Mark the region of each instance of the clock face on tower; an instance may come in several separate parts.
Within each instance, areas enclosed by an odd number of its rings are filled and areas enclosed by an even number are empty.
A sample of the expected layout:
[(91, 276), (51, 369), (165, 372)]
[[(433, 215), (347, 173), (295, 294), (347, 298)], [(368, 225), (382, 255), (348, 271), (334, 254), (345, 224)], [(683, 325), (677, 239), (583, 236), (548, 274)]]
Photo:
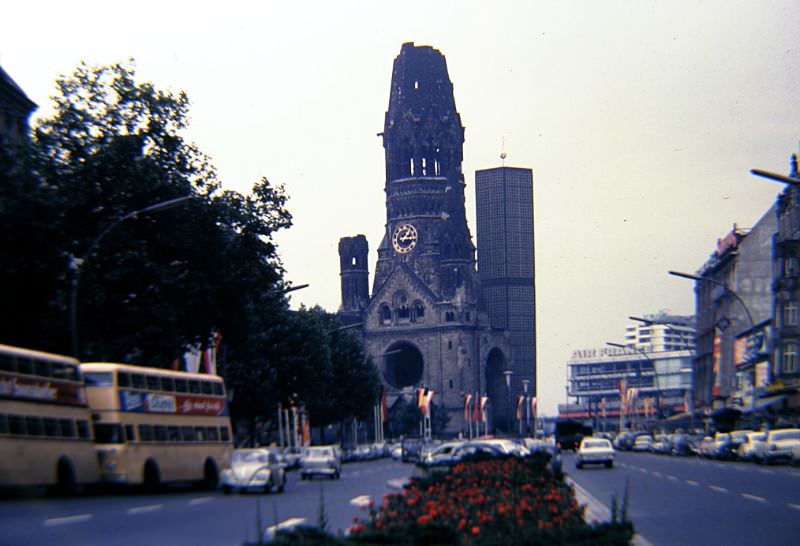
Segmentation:
[(392, 238), (392, 244), (396, 252), (401, 253), (401, 254), (410, 252), (415, 246), (417, 242), (418, 236), (416, 228), (410, 224), (400, 224), (394, 231)]

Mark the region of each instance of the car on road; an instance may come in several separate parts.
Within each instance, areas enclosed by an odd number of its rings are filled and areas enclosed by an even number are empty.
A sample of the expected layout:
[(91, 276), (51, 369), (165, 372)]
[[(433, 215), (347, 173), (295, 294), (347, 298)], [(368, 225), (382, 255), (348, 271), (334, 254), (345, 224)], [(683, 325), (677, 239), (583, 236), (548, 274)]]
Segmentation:
[(420, 462), (422, 455), (422, 451), (423, 443), (421, 439), (417, 438), (404, 438), (401, 443), (401, 458), (402, 462)]
[(752, 461), (755, 457), (756, 453), (764, 448), (764, 444), (767, 435), (766, 432), (760, 431), (749, 431), (745, 433), (745, 437), (742, 443), (737, 448), (737, 459), (745, 461)]
[(730, 433), (725, 433), (717, 432), (714, 437), (713, 443), (710, 448), (709, 457), (719, 460), (730, 460), (735, 458), (735, 445)]
[(768, 432), (763, 448), (755, 456), (757, 462), (768, 464), (775, 462), (791, 462), (793, 449), (800, 444), (800, 429), (796, 428), (790, 428), (788, 429), (776, 429)]
[(266, 492), (276, 491), (280, 492), (284, 490), (286, 482), (285, 470), (278, 457), (277, 453), (271, 450), (263, 448), (255, 448), (251, 449), (239, 449), (232, 452), (231, 467), (222, 472), (220, 483), (223, 492), (227, 494), (232, 492), (252, 490), (260, 490)]
[(341, 456), (340, 452), (336, 446), (312, 446), (306, 448), (300, 462), (300, 474), (302, 481), (317, 475), (327, 476), (333, 479), (339, 479), (341, 472)]
[(641, 452), (646, 452), (650, 451), (653, 440), (652, 436), (648, 435), (640, 435), (636, 437), (632, 445), (631, 450)]
[(651, 444), (650, 449), (651, 453), (662, 454), (671, 454), (672, 450), (672, 445), (668, 436), (664, 434), (661, 434), (656, 436)]
[(453, 442), (445, 442), (439, 445), (433, 450), (425, 454), (425, 455), (420, 462), (424, 465), (432, 465), (444, 462), (449, 461), (454, 450), (464, 442), (455, 441)]
[(609, 468), (613, 467), (615, 455), (614, 449), (610, 441), (604, 438), (591, 437), (587, 437), (582, 439), (576, 452), (575, 467), (579, 469), (588, 464), (602, 464)]

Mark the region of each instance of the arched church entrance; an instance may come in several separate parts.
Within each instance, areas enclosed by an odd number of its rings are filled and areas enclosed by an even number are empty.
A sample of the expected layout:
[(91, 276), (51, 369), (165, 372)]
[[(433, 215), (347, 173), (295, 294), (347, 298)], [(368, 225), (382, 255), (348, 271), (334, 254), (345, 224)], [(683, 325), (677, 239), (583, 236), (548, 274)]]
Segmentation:
[(503, 372), (506, 368), (506, 360), (505, 356), (501, 350), (497, 348), (493, 348), (490, 352), (487, 358), (485, 383), (487, 387), (487, 394), (490, 404), (490, 414), (488, 418), (493, 430), (498, 431), (509, 432), (509, 425), (511, 406), (509, 399), (509, 393), (505, 383)]
[(422, 353), (410, 342), (402, 341), (394, 343), (385, 351), (384, 356), (383, 376), (385, 381), (391, 386), (398, 389), (411, 386), (416, 386), (420, 384), (422, 377), (424, 366)]

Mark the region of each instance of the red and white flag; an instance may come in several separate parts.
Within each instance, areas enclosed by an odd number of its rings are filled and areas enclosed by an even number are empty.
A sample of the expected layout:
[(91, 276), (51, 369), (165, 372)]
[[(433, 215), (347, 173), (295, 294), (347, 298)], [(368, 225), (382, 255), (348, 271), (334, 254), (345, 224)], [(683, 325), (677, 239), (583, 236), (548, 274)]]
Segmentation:
[(472, 400), (472, 396), (471, 394), (467, 394), (466, 396), (464, 408), (464, 420), (466, 421), (470, 421), (471, 407)]

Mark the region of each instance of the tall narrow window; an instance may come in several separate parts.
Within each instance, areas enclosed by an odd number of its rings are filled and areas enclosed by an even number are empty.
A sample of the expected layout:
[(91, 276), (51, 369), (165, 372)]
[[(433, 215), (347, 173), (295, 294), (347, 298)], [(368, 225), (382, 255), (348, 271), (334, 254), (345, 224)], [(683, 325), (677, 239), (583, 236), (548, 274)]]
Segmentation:
[(782, 365), (782, 372), (785, 374), (793, 374), (798, 372), (798, 347), (796, 343), (787, 343), (783, 346)]
[(787, 326), (798, 325), (798, 306), (797, 302), (792, 300), (784, 303), (783, 306), (783, 325)]

